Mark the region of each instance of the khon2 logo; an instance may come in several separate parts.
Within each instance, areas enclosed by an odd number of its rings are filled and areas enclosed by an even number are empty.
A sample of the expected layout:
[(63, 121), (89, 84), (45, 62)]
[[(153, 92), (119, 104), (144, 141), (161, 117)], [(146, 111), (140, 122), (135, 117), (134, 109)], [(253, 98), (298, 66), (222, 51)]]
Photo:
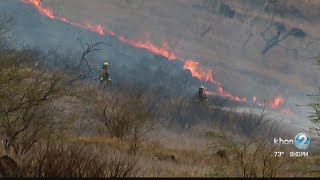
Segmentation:
[(298, 149), (303, 150), (305, 150), (309, 147), (310, 143), (310, 136), (308, 134), (304, 133), (300, 133), (296, 135), (295, 138), (295, 145)]
[(308, 134), (304, 133), (300, 133), (295, 136), (294, 140), (292, 139), (286, 139), (278, 138), (274, 138), (274, 144), (281, 145), (281, 144), (288, 145), (293, 144), (300, 150), (304, 150), (308, 149), (308, 148), (310, 144), (310, 136)]

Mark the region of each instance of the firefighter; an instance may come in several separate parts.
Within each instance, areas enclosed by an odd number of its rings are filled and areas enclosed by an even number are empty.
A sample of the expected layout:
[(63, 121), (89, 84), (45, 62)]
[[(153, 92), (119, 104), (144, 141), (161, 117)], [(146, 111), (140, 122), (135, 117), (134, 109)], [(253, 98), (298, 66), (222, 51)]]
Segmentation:
[(110, 85), (111, 83), (111, 79), (109, 71), (109, 64), (108, 62), (104, 62), (102, 69), (101, 69), (99, 74), (100, 86), (101, 86), (105, 87), (105, 85)]
[(195, 97), (195, 101), (197, 102), (201, 102), (199, 103), (204, 102), (208, 101), (208, 99), (203, 86), (201, 86), (200, 85), (199, 90), (196, 94)]

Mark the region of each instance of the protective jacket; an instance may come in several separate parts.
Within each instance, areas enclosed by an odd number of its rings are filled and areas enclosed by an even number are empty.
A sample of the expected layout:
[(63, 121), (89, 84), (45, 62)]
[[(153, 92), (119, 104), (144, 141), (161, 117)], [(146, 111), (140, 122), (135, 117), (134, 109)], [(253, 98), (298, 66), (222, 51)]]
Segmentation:
[(104, 69), (101, 69), (100, 74), (99, 72), (99, 77), (100, 81), (108, 81), (110, 79), (110, 75), (108, 70)]
[(208, 100), (207, 95), (206, 96), (205, 92), (197, 92), (194, 96), (195, 101), (198, 102), (203, 102)]

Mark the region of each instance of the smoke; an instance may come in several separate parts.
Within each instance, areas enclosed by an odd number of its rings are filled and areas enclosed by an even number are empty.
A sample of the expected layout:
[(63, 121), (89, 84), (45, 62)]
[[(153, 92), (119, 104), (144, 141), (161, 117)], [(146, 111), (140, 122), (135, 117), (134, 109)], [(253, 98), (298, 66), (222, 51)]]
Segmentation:
[[(20, 9), (18, 14), (14, 14), (17, 23), (13, 33), (18, 40), (36, 46), (49, 49), (56, 48), (66, 52), (71, 51), (81, 51), (81, 46), (76, 39), (80, 38), (85, 42), (95, 42), (103, 40), (110, 42), (112, 45), (93, 57), (91, 63), (98, 69), (101, 62), (107, 57), (111, 62), (115, 76), (119, 80), (144, 82), (146, 85), (159, 84), (166, 88), (169, 94), (176, 92), (176, 89), (182, 89), (190, 95), (203, 83), (195, 78), (210, 82), (216, 86), (205, 83), (212, 89), (213, 93), (227, 94), (225, 97), (252, 100), (254, 96), (260, 104), (265, 98), (270, 106), (276, 109), (275, 104), (295, 108), (294, 104), (300, 104), (306, 101), (304, 94), (312, 89), (312, 85), (319, 80), (315, 78), (314, 71), (310, 71), (310, 65), (296, 60), (290, 56), (277, 49), (264, 57), (259, 54), (263, 44), (259, 38), (255, 38), (252, 43), (245, 49), (240, 48), (247, 28), (236, 19), (226, 19), (222, 17), (214, 16), (215, 20), (213, 31), (204, 38), (199, 37), (200, 30), (207, 25), (211, 15), (190, 8), (192, 3), (198, 3), (198, 1), (183, 2), (177, 1), (138, 1), (134, 3), (127, 3), (127, 1), (89, 1), (44, 1), (44, 5), (52, 8), (62, 22), (56, 21), (51, 21), (35, 12), (30, 6), (14, 1), (1, 1), (7, 11)], [(136, 39), (147, 43), (136, 46), (142, 48), (150, 47), (160, 52), (156, 47), (162, 47), (162, 54), (172, 60), (177, 58), (176, 53), (184, 59), (191, 58), (197, 60), (198, 66), (188, 67), (177, 60), (169, 62), (163, 57), (155, 55), (143, 49), (138, 50), (129, 45), (138, 45)], [(117, 37), (103, 36), (90, 32), (93, 28), (101, 32), (101, 27), (94, 24), (102, 24), (109, 28), (108, 33), (116, 32)], [(190, 74), (182, 69), (191, 69), (197, 67), (205, 75), (200, 77), (197, 73)], [(70, 21), (83, 23), (87, 28), (75, 28), (83, 26), (75, 23), (75, 27), (68, 25), (63, 17), (68, 17)], [(164, 65), (155, 73), (154, 68)], [(277, 102), (278, 95), (285, 99)], [(207, 78), (210, 72), (214, 79)], [(262, 30), (262, 20), (258, 26)], [(191, 59), (186, 62), (197, 62)], [(147, 31), (151, 36), (145, 36)]]

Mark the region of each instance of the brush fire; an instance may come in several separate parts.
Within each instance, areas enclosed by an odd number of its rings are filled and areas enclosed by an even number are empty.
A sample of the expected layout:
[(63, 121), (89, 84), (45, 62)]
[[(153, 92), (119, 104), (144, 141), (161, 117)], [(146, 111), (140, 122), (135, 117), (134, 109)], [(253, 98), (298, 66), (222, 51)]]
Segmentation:
[[(183, 68), (190, 71), (193, 77), (206, 82), (213, 84), (216, 88), (215, 90), (210, 90), (206, 89), (205, 92), (209, 95), (216, 95), (224, 97), (234, 101), (243, 102), (249, 102), (261, 107), (263, 103), (258, 101), (255, 95), (250, 100), (246, 97), (242, 97), (236, 96), (229, 92), (224, 89), (221, 82), (215, 80), (213, 76), (214, 74), (212, 70), (205, 67), (200, 64), (197, 60), (189, 59), (184, 59), (178, 56), (173, 49), (170, 48), (169, 43), (165, 42), (160, 46), (157, 45), (151, 42), (149, 35), (146, 36), (146, 40), (143, 41), (127, 38), (114, 32), (106, 27), (100, 24), (93, 24), (89, 22), (84, 23), (78, 22), (74, 22), (65, 17), (61, 17), (56, 15), (50, 8), (44, 7), (41, 0), (21, 0), (21, 2), (34, 6), (41, 14), (51, 19), (62, 21), (74, 26), (94, 32), (100, 35), (110, 35), (125, 43), (138, 48), (142, 48), (147, 50), (151, 52), (165, 57), (169, 60), (178, 60), (183, 61), (184, 65)], [(285, 101), (284, 97), (278, 95), (273, 98), (266, 103), (268, 107), (274, 110), (278, 110), (287, 114), (293, 115), (293, 113), (290, 109), (286, 107), (282, 107)]]

